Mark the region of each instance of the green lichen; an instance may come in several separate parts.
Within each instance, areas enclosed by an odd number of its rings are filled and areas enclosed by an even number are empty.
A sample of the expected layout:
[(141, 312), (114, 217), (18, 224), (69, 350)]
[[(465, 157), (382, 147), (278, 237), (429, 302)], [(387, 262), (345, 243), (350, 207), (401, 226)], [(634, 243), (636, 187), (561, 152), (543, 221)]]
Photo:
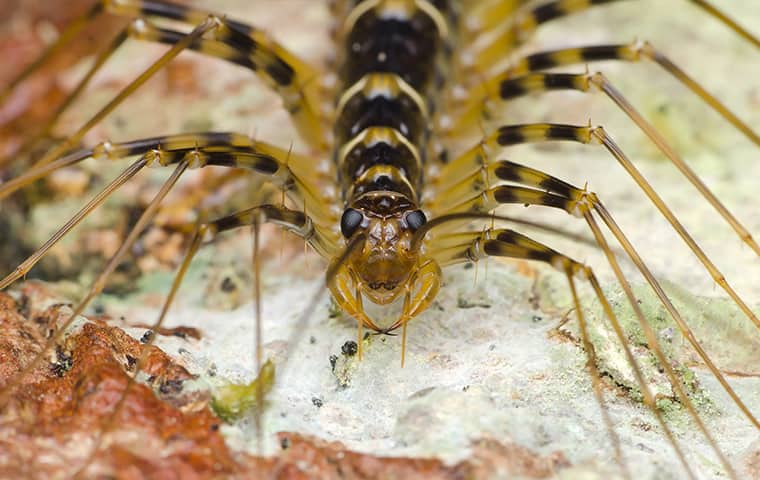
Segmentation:
[(263, 404), (263, 398), (274, 387), (275, 377), (275, 367), (271, 359), (265, 362), (256, 378), (248, 384), (227, 384), (216, 389), (211, 403), (211, 407), (215, 414), (226, 422), (231, 423), (241, 418), (247, 413)]

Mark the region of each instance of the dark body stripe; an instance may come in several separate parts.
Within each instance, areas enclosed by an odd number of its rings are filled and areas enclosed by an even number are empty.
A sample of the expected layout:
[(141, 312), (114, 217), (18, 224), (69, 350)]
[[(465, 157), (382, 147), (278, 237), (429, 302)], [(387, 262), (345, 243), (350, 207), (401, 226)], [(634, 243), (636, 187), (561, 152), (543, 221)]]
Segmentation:
[[(373, 209), (378, 208), (397, 212), (403, 202), (407, 207), (417, 205), (428, 131), (427, 113), (432, 107), (432, 95), (440, 71), (444, 40), (441, 30), (449, 28), (453, 14), (449, 0), (434, 0), (429, 3), (437, 12), (427, 12), (411, 6), (406, 10), (386, 9), (383, 2), (356, 2), (351, 29), (345, 35), (343, 62), (340, 71), (344, 91), (339, 100), (338, 116), (335, 123), (336, 160), (347, 207), (352, 205), (369, 192), (388, 192), (387, 202), (373, 202)], [(448, 23), (440, 28), (441, 21)]]

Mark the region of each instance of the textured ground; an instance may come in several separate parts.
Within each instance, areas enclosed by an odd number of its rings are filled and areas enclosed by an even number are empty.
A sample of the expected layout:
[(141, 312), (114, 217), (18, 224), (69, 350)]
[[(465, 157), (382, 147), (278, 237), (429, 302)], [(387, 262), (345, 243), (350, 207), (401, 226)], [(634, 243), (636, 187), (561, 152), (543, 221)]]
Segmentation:
[[(315, 436), (369, 456), (352, 456), (335, 447), (293, 437), (293, 463), (280, 456), (282, 478), (297, 478), (296, 470), (310, 464), (331, 465), (338, 457), (382, 471), (400, 467), (410, 477), (421, 469), (442, 475), (500, 476), (505, 472), (537, 476), (556, 470), (565, 478), (605, 478), (616, 467), (590, 387), (573, 322), (559, 333), (555, 329), (571, 305), (563, 277), (533, 264), (492, 261), (477, 269), (453, 268), (434, 307), (410, 326), (406, 366), (401, 370), (399, 337), (369, 337), (362, 363), (341, 350), (356, 335), (353, 321), (333, 316), (326, 295), (311, 303), (325, 269), (315, 256), (302, 257), (298, 243), (286, 243), (281, 253), (279, 234), (266, 231), (264, 286), (265, 355), (274, 359), (278, 376), (264, 418), (267, 453), (283, 450), (282, 431)], [(167, 441), (172, 435), (157, 418), (188, 415), (181, 426), (206, 428), (208, 438), (185, 430), (180, 435), (208, 446), (202, 451), (217, 463), (205, 470), (206, 460), (182, 458), (183, 445), (174, 445), (166, 464), (157, 465), (151, 455), (129, 443), (129, 428), (110, 437), (123, 444), (124, 457), (99, 459), (101, 466), (139, 465), (133, 477), (155, 475), (182, 464), (202, 474), (232, 474), (260, 464), (242, 450), (255, 451), (256, 441), (250, 422), (221, 427), (227, 446), (222, 445), (202, 394), (187, 393), (253, 378), (252, 309), (250, 304), (249, 239), (245, 235), (228, 237), (200, 253), (169, 320), (170, 325), (201, 328), (202, 338), (159, 337), (159, 344), (180, 366), (201, 379), (183, 384), (178, 410), (156, 403), (147, 387), (135, 403), (147, 417), (136, 426)], [(602, 149), (559, 145), (513, 148), (505, 155), (597, 191), (659, 277), (666, 279), (677, 304), (753, 412), (760, 412), (757, 332), (725, 301), (696, 261)], [(541, 30), (536, 45), (548, 47), (645, 38), (654, 41), (753, 126), (760, 121), (760, 93), (757, 88), (758, 53), (684, 2), (641, 1), (604, 8)], [(283, 146), (296, 139), (283, 113), (269, 113), (278, 103), (245, 73), (188, 56), (156, 80), (87, 139), (92, 142), (206, 128), (239, 130)], [(599, 65), (662, 131), (752, 232), (760, 232), (760, 219), (754, 196), (758, 172), (757, 149), (651, 65)], [(760, 298), (759, 263), (637, 131), (601, 97), (555, 95), (517, 102), (507, 111), (509, 123), (547, 120), (603, 124), (647, 175), (739, 291), (756, 307)], [(599, 322), (598, 308), (584, 288), (606, 380), (606, 398), (626, 456), (639, 478), (681, 478), (684, 474), (651, 415), (641, 408), (619, 351)], [(699, 410), (736, 467), (751, 477), (758, 467), (758, 435), (674, 332), (637, 276), (631, 277), (677, 366), (690, 367), (700, 381), (695, 392)], [(127, 298), (108, 296), (95, 306), (109, 317), (135, 325), (152, 322), (172, 276), (158, 267), (175, 260), (180, 241), (156, 233), (142, 244), (164, 255), (143, 256), (139, 268), (147, 273), (136, 284), (129, 271), (117, 280), (117, 292), (138, 289)], [(294, 12), (263, 6), (253, 15), (231, 0), (214, 6), (277, 32), (291, 48), (313, 59), (325, 48), (324, 12), (310, 2), (282, 2), (298, 12), (298, 21), (288, 21)], [(81, 270), (81, 259), (109, 251), (107, 232), (118, 219), (121, 204), (146, 197), (156, 183), (142, 183), (122, 193), (79, 241), (68, 242), (51, 269), (68, 280), (67, 265), (79, 272), (79, 282), (58, 282), (53, 296), (82, 294), (78, 284), (92, 277), (92, 268)], [(73, 454), (39, 432), (42, 425), (60, 433), (78, 422), (60, 422), (56, 408), (72, 410), (90, 422), (108, 412), (74, 402), (44, 401), (18, 424), (3, 423), (36, 447), (53, 466)], [(682, 411), (672, 404), (665, 409), (691, 464), (703, 479), (718, 476), (715, 458)], [(25, 230), (2, 243), (16, 247), (23, 236), (27, 249), (42, 242), (58, 222), (82, 203), (76, 199), (38, 207), (21, 222)], [(151, 61), (143, 45), (131, 45), (88, 96), (86, 105), (101, 105), (130, 71)], [(120, 361), (101, 367), (118, 383), (127, 377), (117, 368), (136, 345), (100, 324), (79, 333), (86, 339), (110, 337), (105, 350), (87, 350), (87, 361), (111, 355)], [(539, 238), (597, 269), (615, 304), (623, 303), (598, 250), (538, 233)], [(760, 6), (724, 1), (719, 3), (755, 32), (760, 32)], [(50, 296), (31, 297), (29, 283), (17, 297), (29, 322)], [(561, 215), (519, 210), (583, 232), (582, 225)], [(73, 386), (48, 374), (41, 385), (59, 393)], [(10, 332), (22, 331), (12, 303), (4, 297), (3, 304), (11, 314)], [(372, 456), (439, 458), (443, 461), (382, 461)], [(664, 398), (672, 395), (653, 367), (650, 375)], [(69, 378), (89, 372), (76, 356)], [(27, 343), (10, 349), (18, 359), (35, 348)], [(64, 438), (81, 440), (88, 430), (75, 427)], [(81, 64), (58, 80), (66, 86)], [(126, 330), (139, 340), (145, 327)], [(649, 355), (631, 336), (641, 359)], [(10, 468), (30, 461), (17, 455)], [(69, 123), (80, 121), (84, 113), (75, 111)], [(25, 398), (41, 398), (31, 390), (24, 390)], [(101, 167), (88, 167), (97, 181)], [(113, 402), (105, 387), (94, 388)], [(485, 465), (486, 471), (465, 470)]]

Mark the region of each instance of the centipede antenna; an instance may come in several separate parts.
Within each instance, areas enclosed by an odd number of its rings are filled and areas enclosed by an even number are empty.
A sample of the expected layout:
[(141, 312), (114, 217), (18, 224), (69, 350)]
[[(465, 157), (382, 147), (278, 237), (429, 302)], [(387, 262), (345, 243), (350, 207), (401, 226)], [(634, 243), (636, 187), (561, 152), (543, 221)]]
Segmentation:
[(103, 189), (75, 215), (36, 251), (14, 269), (12, 273), (8, 275), (0, 281), (0, 290), (4, 289), (23, 276), (33, 268), (55, 244), (107, 199), (110, 195), (140, 171), (147, 164), (146, 159), (142, 158), (134, 163)]
[(117, 419), (139, 374), (147, 361), (150, 349), (154, 343), (163, 324), (167, 314), (182, 283), (189, 267), (200, 247), (207, 231), (206, 227), (200, 223), (196, 227), (190, 245), (175, 276), (169, 292), (165, 299), (158, 318), (149, 329), (150, 334), (146, 341), (142, 342), (140, 355), (135, 365), (133, 374), (127, 377), (127, 383), (117, 402), (95, 435), (93, 446), (81, 467), (76, 472), (73, 477), (77, 479), (82, 478), (86, 471), (100, 451), (104, 437), (114, 428)]
[(61, 340), (66, 331), (83, 312), (89, 304), (104, 288), (108, 279), (117, 267), (139, 236), (156, 214), (160, 204), (179, 179), (189, 165), (184, 160), (175, 169), (171, 176), (167, 179), (141, 215), (117, 251), (111, 258), (97, 278), (92, 284), (87, 294), (74, 309), (72, 314), (57, 328), (37, 355), (15, 375), (9, 379), (5, 387), (0, 393), (0, 409), (4, 408), (12, 392), (26, 376), (40, 365), (48, 351)]

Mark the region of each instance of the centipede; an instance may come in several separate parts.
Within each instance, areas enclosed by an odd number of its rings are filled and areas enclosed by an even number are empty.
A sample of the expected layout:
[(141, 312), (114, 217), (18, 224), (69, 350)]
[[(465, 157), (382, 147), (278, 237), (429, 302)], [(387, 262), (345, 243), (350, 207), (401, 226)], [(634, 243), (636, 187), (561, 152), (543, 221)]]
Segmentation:
[(757, 275), (760, 222), (754, 197), (760, 104), (753, 66), (758, 64), (760, 10), (749, 2), (621, 0), (425, 0), (235, 1), (98, 0), (73, 2), (69, 12), (20, 3), (3, 29), (25, 28), (9, 49), (10, 68), (0, 76), (0, 266), (0, 433), (0, 478), (445, 478), (755, 478), (760, 472)]

